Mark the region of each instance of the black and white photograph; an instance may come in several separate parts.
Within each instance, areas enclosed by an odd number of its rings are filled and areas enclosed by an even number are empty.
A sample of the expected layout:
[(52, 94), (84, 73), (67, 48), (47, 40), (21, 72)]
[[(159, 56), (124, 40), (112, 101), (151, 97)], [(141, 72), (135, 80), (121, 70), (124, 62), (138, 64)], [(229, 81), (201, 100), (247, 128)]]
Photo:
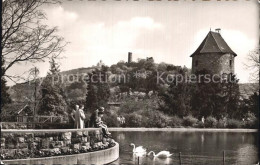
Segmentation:
[(260, 3), (256, 0), (1, 0), (1, 118), (0, 122), (1, 134), (0, 163), (6, 165), (12, 164), (71, 165), (77, 164), (86, 165), (259, 165), (260, 160), (259, 139), (259, 76), (260, 72), (259, 51)]

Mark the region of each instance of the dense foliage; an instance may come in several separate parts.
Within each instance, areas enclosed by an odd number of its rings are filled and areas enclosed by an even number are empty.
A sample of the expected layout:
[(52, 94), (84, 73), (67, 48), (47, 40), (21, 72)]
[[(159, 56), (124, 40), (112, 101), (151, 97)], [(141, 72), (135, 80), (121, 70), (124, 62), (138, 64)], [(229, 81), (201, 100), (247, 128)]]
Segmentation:
[(65, 120), (68, 120), (68, 115), (67, 104), (65, 94), (63, 87), (61, 83), (55, 83), (54, 79), (59, 77), (59, 66), (55, 61), (54, 59), (51, 59), (50, 64), (50, 69), (46, 77), (43, 81), (41, 85), (41, 99), (39, 105), (38, 114), (42, 115), (53, 116), (63, 116)]
[[(8, 88), (6, 84), (7, 81), (6, 80), (2, 73), (1, 76), (1, 100), (0, 105), (1, 103), (1, 110), (6, 104), (10, 104), (11, 102), (10, 94), (8, 92)], [(1, 59), (1, 73), (2, 71), (3, 73), (4, 67), (4, 59)]]
[(109, 99), (110, 95), (110, 88), (105, 78), (106, 77), (105, 75), (107, 71), (107, 67), (103, 66), (102, 67), (101, 69), (97, 69), (90, 74), (89, 74), (87, 82), (88, 82), (87, 88), (86, 101), (86, 107), (87, 111), (92, 112), (100, 106), (107, 107), (107, 103)]
[[(239, 88), (238, 80), (234, 75), (230, 75), (230, 81), (225, 81), (217, 83), (207, 83), (203, 80), (199, 83), (193, 83), (189, 81), (180, 81), (180, 77), (176, 77), (176, 75), (187, 76), (191, 75), (190, 70), (185, 67), (176, 66), (164, 63), (156, 64), (151, 57), (146, 59), (140, 59), (136, 62), (126, 63), (122, 61), (109, 67), (105, 66), (93, 67), (89, 69), (84, 69), (73, 70), (66, 74), (76, 74), (77, 71), (87, 71), (87, 76), (77, 75), (78, 81), (67, 81), (51, 86), (50, 81), (47, 75), (42, 84), (41, 92), (44, 96), (42, 101), (51, 106), (44, 111), (49, 113), (53, 111), (56, 115), (66, 115), (62, 112), (70, 113), (76, 104), (85, 104), (87, 120), (93, 110), (100, 106), (105, 106), (106, 112), (103, 119), (108, 126), (113, 127), (119, 126), (134, 127), (210, 127), (223, 128), (230, 127), (234, 128), (239, 127), (257, 128), (257, 124), (259, 100), (259, 96), (258, 92), (246, 98), (242, 98)], [(118, 116), (125, 116), (125, 125), (120, 125), (117, 120)], [(120, 107), (116, 108), (112, 106), (108, 106), (108, 102), (117, 102), (122, 103)], [(53, 65), (48, 75), (56, 73)], [(206, 74), (206, 70), (195, 74), (201, 75)], [(205, 118), (205, 122), (200, 121), (203, 116)], [(53, 107), (60, 107), (54, 110)]]

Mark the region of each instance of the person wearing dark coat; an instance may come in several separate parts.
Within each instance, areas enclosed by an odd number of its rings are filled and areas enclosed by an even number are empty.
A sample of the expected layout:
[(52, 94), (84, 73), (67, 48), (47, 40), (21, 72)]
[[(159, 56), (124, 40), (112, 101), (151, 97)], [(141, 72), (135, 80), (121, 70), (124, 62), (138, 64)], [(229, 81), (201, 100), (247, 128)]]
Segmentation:
[(100, 107), (100, 108), (96, 110), (91, 114), (89, 126), (92, 127), (98, 128), (102, 128), (102, 133), (103, 131), (104, 136), (108, 136), (112, 134), (109, 131), (108, 133), (107, 125), (104, 124), (102, 120), (102, 119), (104, 112), (104, 107)]

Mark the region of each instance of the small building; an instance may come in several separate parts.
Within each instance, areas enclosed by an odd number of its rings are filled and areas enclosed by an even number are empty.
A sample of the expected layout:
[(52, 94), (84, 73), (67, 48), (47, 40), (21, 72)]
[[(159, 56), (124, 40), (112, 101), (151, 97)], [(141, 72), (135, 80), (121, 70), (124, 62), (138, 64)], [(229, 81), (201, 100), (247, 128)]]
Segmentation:
[(234, 64), (235, 58), (237, 55), (228, 45), (223, 38), (220, 33), (220, 29), (216, 29), (216, 32), (210, 31), (197, 49), (190, 57), (192, 57), (192, 73), (196, 73), (200, 71), (205, 70), (209, 72), (211, 74), (220, 74), (218, 75), (234, 73)]
[(30, 118), (33, 114), (33, 111), (27, 103), (23, 108), (18, 111), (17, 110), (16, 117), (16, 121), (19, 122), (25, 122), (23, 123), (29, 122), (30, 120), (28, 121), (28, 117), (30, 116)]
[(105, 65), (101, 59), (97, 64), (98, 69), (99, 68), (103, 68), (101, 67)]

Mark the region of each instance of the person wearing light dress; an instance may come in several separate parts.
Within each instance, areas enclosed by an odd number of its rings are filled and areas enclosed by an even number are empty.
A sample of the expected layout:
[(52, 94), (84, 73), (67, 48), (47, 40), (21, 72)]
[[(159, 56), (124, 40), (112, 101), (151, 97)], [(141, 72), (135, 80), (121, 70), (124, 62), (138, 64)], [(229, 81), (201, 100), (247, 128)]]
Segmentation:
[(78, 105), (76, 106), (75, 119), (75, 127), (78, 129), (82, 129), (84, 128), (84, 124), (85, 116), (83, 109), (84, 109), (84, 107), (82, 104), (80, 108), (76, 108), (78, 107)]

